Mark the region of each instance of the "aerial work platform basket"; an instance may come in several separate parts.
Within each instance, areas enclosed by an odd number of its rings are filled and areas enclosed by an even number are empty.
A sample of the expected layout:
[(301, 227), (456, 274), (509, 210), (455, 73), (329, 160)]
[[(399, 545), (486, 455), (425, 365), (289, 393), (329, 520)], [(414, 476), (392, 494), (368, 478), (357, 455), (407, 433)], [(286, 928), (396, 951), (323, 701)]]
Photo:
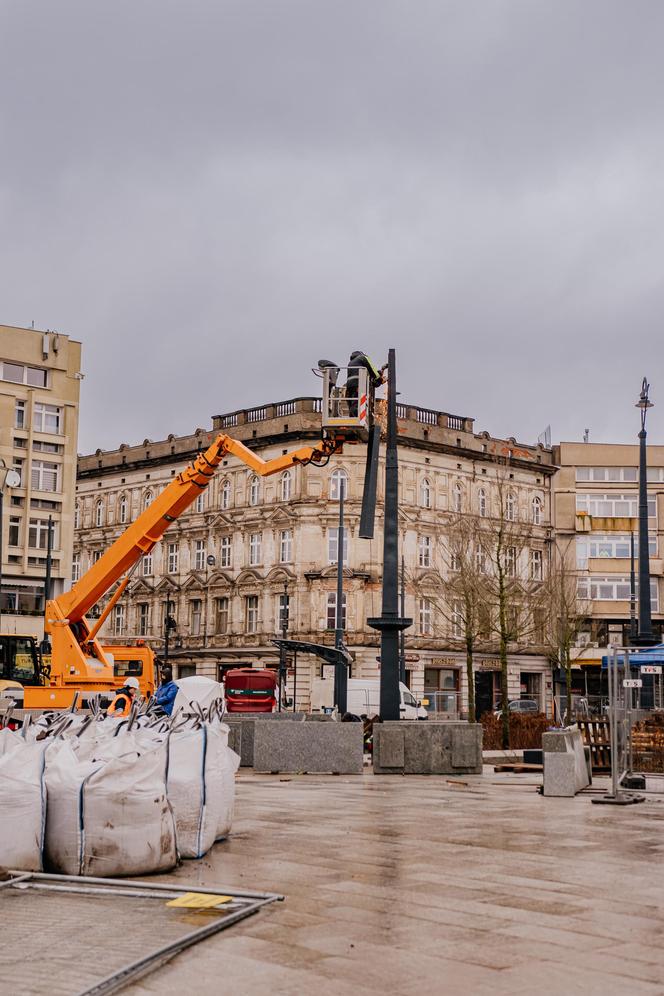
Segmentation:
[(373, 422), (374, 390), (368, 371), (361, 367), (339, 367), (327, 361), (320, 361), (316, 373), (322, 377), (323, 383), (322, 406), (322, 428), (336, 435), (341, 433), (366, 442)]

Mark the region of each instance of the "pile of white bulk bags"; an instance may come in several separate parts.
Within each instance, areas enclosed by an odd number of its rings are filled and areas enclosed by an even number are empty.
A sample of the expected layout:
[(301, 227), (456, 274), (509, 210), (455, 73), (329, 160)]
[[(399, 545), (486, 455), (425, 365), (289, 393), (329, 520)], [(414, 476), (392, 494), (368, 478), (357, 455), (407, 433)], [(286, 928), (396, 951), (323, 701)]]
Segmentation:
[(0, 729), (0, 865), (28, 870), (47, 870), (63, 874), (109, 877), (169, 871), (181, 858), (199, 858), (231, 831), (235, 798), (235, 776), (240, 759), (228, 746), (229, 729), (220, 719), (220, 702), (215, 690), (211, 690), (207, 708), (195, 699), (171, 718), (135, 714), (128, 720), (78, 715), (45, 717), (18, 733)]

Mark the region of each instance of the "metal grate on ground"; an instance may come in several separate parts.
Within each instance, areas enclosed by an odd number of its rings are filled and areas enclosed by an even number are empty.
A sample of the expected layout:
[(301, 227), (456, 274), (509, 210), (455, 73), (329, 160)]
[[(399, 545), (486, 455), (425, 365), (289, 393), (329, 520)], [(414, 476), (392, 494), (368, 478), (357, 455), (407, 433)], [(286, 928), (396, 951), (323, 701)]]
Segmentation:
[[(259, 911), (263, 906), (285, 898), (279, 895), (182, 884), (52, 875), (14, 871), (9, 879), (0, 883), (0, 920), (3, 925), (3, 942), (0, 946), (0, 976), (16, 996), (36, 996), (47, 992), (52, 996), (108, 996), (164, 964), (181, 951)], [(201, 896), (200, 903), (223, 897), (224, 902), (208, 910), (171, 907), (167, 903), (190, 894)]]

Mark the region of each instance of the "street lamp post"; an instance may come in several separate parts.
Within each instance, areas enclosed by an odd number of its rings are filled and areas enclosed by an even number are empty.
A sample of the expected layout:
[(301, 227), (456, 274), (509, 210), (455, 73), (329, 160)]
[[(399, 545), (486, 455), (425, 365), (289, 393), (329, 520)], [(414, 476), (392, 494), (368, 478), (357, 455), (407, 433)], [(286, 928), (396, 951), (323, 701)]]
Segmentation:
[[(282, 712), (282, 702), (284, 695), (284, 691), (287, 669), (287, 652), (285, 646), (282, 644), (280, 651), (278, 691), (278, 711)], [(287, 640), (289, 621), (289, 607), (288, 580), (285, 578), (284, 583), (283, 597), (281, 616), (281, 630), (282, 640)]]
[(20, 486), (20, 475), (15, 471), (6, 467), (4, 459), (0, 458), (0, 620), (2, 612), (2, 570), (3, 548), (2, 540), (3, 536), (3, 500), (5, 487), (12, 488)]
[(646, 442), (646, 422), (647, 412), (653, 405), (648, 396), (650, 386), (644, 376), (639, 401), (635, 404), (641, 413), (641, 429), (639, 433), (639, 520), (638, 543), (639, 552), (638, 563), (638, 602), (639, 604), (637, 645), (652, 645), (655, 641), (652, 631), (648, 525), (647, 459)]

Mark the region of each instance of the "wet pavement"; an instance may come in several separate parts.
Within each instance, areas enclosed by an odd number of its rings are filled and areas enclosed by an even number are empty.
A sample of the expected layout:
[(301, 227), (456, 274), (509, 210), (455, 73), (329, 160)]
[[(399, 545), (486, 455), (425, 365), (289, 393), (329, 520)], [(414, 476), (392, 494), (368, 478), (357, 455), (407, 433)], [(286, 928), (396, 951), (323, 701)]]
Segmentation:
[[(186, 861), (175, 877), (201, 885), (284, 893), (286, 899), (173, 959), (168, 965), (124, 991), (133, 994), (315, 994), (387, 993), (401, 996), (432, 994), (664, 994), (664, 794), (650, 794), (644, 804), (624, 808), (593, 805), (587, 793), (572, 799), (546, 799), (537, 794), (538, 776), (497, 774), (485, 766), (484, 775), (466, 778), (374, 776), (260, 776), (240, 769), (234, 835), (199, 861)], [(603, 778), (594, 787), (609, 785)]]

